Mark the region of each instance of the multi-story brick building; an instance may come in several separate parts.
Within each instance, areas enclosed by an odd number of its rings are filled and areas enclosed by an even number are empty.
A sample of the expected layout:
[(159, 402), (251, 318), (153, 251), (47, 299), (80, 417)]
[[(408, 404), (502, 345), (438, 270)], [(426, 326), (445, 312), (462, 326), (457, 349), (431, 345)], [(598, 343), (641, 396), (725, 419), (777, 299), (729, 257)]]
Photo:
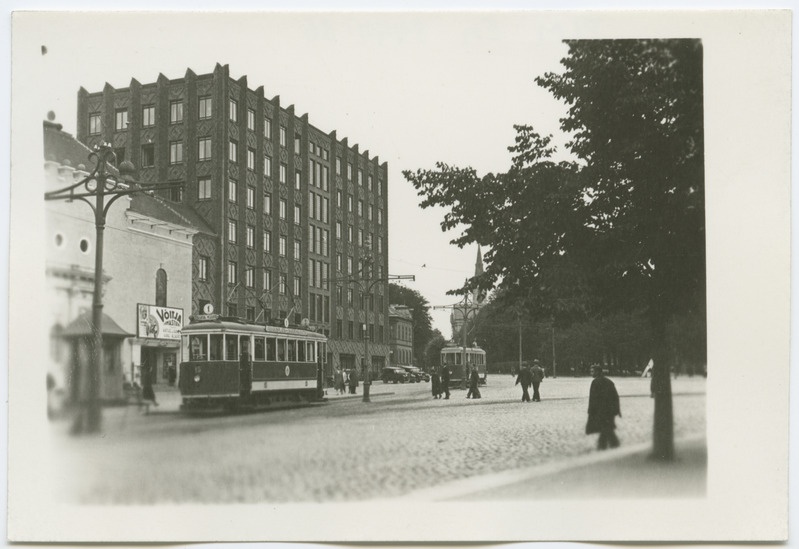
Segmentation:
[[(78, 139), (90, 146), (105, 141), (113, 144), (119, 161), (126, 158), (138, 167), (139, 181), (185, 181), (185, 191), (165, 197), (192, 207), (217, 232), (215, 236), (199, 234), (194, 238), (192, 294), (192, 313), (199, 313), (208, 302), (219, 312), (259, 322), (282, 321), (305, 323), (330, 336), (326, 365), (328, 376), (334, 366), (356, 367), (368, 351), (373, 372), (379, 372), (388, 354), (388, 294), (386, 282), (371, 283), (387, 277), (387, 165), (357, 146), (310, 125), (307, 113), (297, 117), (293, 106), (282, 107), (280, 97), (266, 98), (263, 87), (249, 89), (246, 76), (233, 80), (227, 66), (217, 65), (211, 74), (197, 75), (188, 69), (185, 77), (171, 80), (160, 74), (155, 83), (141, 84), (134, 79), (127, 88), (116, 89), (107, 84), (101, 92), (90, 93), (81, 87), (78, 96)], [(372, 266), (368, 279), (363, 276), (364, 265)], [(360, 294), (371, 287), (369, 295)]]

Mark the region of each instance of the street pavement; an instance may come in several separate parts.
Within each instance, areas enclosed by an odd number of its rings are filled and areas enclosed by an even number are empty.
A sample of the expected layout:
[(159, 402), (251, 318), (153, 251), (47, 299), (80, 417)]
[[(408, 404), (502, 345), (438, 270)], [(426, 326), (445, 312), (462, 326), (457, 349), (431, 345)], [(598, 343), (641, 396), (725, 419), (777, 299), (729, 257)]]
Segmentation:
[(429, 383), (388, 385), (378, 381), (371, 386), (371, 403), (362, 403), (362, 385), (354, 397), (328, 389), (325, 402), (297, 408), (238, 415), (188, 416), (179, 412), (180, 395), (173, 389), (157, 389), (159, 405), (146, 412), (133, 406), (104, 410), (104, 433), (99, 437), (70, 438), (65, 421), (53, 423), (53, 436), (58, 448), (59, 496), (72, 502), (129, 504), (183, 502), (208, 503), (245, 502), (326, 502), (400, 498), (446, 500), (581, 497), (611, 493), (620, 497), (639, 495), (641, 486), (665, 487), (676, 496), (703, 495), (706, 473), (704, 378), (680, 378), (673, 381), (675, 430), (679, 462), (666, 466), (645, 459), (651, 438), (653, 402), (649, 395), (649, 379), (614, 378), (621, 397), (622, 418), (616, 420), (622, 448), (597, 453), (595, 436), (584, 436), (589, 378), (547, 378), (541, 385), (542, 403), (520, 403), (521, 390), (510, 376), (490, 376), (480, 400), (466, 400), (465, 391), (453, 390), (451, 400), (432, 399)]

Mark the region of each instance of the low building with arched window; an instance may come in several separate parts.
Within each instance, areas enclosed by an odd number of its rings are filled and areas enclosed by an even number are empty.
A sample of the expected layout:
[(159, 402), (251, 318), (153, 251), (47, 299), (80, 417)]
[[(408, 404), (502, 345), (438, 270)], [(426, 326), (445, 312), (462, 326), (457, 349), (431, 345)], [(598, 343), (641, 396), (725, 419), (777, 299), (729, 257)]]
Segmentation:
[[(168, 384), (172, 367), (176, 376), (179, 363), (180, 328), (183, 324), (183, 316), (190, 314), (192, 303), (192, 269), (193, 239), (198, 233), (213, 236), (213, 232), (190, 207), (155, 196), (139, 194), (120, 198), (109, 208), (104, 233), (103, 262), (103, 312), (119, 328), (118, 332), (133, 335), (124, 338), (115, 355), (106, 357), (106, 366), (101, 373), (101, 398), (105, 401), (122, 399), (124, 383), (141, 383), (142, 370), (151, 372), (151, 382)], [(46, 260), (47, 302), (49, 310), (50, 364), (48, 368), (48, 387), (69, 396), (71, 350), (64, 333), (79, 317), (91, 312), (95, 274), (96, 229), (93, 210), (80, 200), (68, 201), (46, 201)], [(56, 124), (44, 122), (45, 191), (63, 188), (84, 178), (94, 165), (89, 156), (92, 151)]]

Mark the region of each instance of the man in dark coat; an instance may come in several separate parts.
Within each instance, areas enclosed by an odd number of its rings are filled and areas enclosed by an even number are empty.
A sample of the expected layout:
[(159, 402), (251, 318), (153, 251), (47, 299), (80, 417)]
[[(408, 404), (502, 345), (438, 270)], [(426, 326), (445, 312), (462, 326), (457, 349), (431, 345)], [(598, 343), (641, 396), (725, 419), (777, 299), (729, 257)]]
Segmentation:
[(588, 419), (586, 426), (586, 434), (599, 433), (597, 448), (604, 451), (609, 445), (612, 449), (618, 447), (620, 443), (615, 433), (615, 415), (621, 417), (619, 398), (615, 385), (612, 381), (606, 378), (600, 365), (594, 364), (591, 369), (594, 380), (591, 385), (589, 398)]
[(536, 402), (540, 402), (540, 398), (539, 387), (544, 377), (544, 371), (541, 367), (538, 359), (535, 359), (531, 370), (532, 380), (532, 384), (534, 392), (532, 399)]
[(432, 371), (431, 380), (432, 392), (433, 398), (437, 399), (441, 397), (442, 390), (441, 389), (441, 378), (437, 368), (433, 368)]
[(441, 388), (445, 395), (444, 399), (449, 399), (450, 397), (449, 385), (450, 379), (450, 372), (448, 366), (444, 365), (442, 368), (441, 381)]
[(354, 368), (349, 371), (349, 384), (350, 394), (357, 394), (358, 380), (358, 376), (357, 372), (355, 368)]
[(467, 398), (472, 398), (477, 399), (481, 398), (481, 396), (478, 385), (479, 385), (479, 375), (477, 371), (477, 368), (473, 366), (471, 369), (469, 376), (469, 389), (467, 393)]
[(528, 389), (532, 383), (533, 378), (530, 370), (525, 363), (520, 370), (515, 383), (517, 385), (521, 384), (523, 391), (522, 398), (522, 402), (530, 402), (530, 398), (529, 394)]

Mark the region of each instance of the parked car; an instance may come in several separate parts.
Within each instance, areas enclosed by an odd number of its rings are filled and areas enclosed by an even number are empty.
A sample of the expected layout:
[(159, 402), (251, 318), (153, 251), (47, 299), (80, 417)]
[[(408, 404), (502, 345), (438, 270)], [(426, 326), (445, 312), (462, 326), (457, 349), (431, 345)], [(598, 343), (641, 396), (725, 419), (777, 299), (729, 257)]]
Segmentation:
[(430, 380), (428, 375), (426, 380), (425, 378), (425, 373), (418, 368), (413, 366), (401, 366), (408, 374), (411, 382), (418, 382)]
[(395, 367), (383, 367), (381, 377), (383, 383), (405, 383), (409, 381), (410, 376), (404, 369)]

